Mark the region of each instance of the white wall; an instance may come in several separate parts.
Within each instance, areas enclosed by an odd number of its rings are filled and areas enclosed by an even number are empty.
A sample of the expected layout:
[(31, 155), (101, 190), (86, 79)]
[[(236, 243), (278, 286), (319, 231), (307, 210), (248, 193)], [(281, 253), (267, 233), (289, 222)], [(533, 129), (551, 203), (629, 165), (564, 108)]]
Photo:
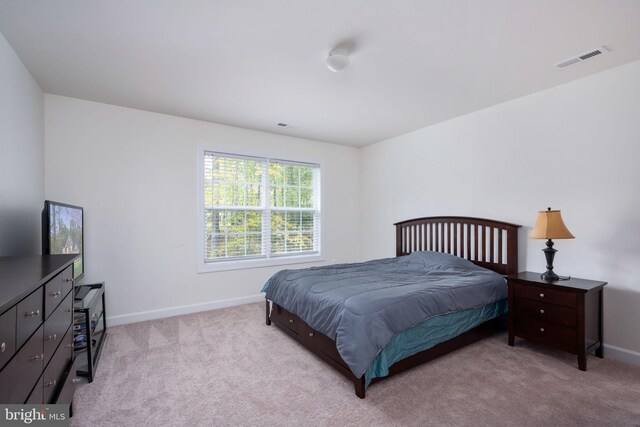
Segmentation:
[(636, 352), (640, 351), (640, 202), (640, 62), (634, 62), (617, 68), (369, 146), (363, 149), (361, 158), (363, 258), (394, 256), (394, 237), (393, 222), (414, 217), (436, 215), (459, 215), (485, 217), (521, 224), (520, 270), (543, 271), (545, 264), (542, 252), (544, 241), (526, 239), (536, 219), (536, 212), (549, 206), (561, 210), (566, 223), (577, 239), (556, 241), (555, 269), (558, 274), (609, 281), (605, 294), (605, 343)]
[[(254, 131), (47, 94), (45, 98), (45, 195), (49, 199), (85, 207), (86, 282), (106, 280), (108, 314), (115, 322), (130, 321), (250, 300), (245, 298), (257, 295), (268, 277), (285, 266), (197, 274), (197, 147), (202, 144), (215, 149), (234, 149), (257, 155), (268, 153), (281, 158), (317, 162), (323, 164), (323, 218), (325, 231), (324, 252), (326, 262), (348, 262), (359, 260), (358, 228), (359, 150), (354, 148)], [(197, 307), (169, 309), (192, 304), (205, 304)], [(129, 316), (136, 313), (164, 309), (170, 310)], [(294, 268), (309, 266), (313, 264), (296, 264)]]
[(2, 35), (0, 33), (0, 256), (35, 254), (41, 253), (40, 216), (44, 199), (44, 165), (43, 94), (40, 88)]

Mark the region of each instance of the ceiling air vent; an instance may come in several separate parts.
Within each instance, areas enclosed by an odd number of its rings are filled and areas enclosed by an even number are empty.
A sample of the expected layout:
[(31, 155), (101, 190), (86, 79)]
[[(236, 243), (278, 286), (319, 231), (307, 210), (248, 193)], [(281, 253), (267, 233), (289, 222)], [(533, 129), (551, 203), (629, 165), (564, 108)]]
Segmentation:
[(607, 53), (608, 49), (603, 46), (598, 48), (594, 49), (588, 51), (567, 59), (555, 65), (558, 69), (564, 68), (569, 66), (586, 60), (594, 57), (600, 55)]

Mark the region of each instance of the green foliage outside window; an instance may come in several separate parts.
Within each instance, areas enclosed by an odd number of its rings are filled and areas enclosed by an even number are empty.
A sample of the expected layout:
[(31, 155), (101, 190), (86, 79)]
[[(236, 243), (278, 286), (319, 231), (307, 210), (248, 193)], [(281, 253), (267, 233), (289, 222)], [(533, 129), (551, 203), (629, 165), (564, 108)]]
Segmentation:
[[(262, 256), (268, 243), (271, 255), (312, 252), (317, 242), (319, 213), (315, 204), (315, 192), (317, 187), (314, 181), (314, 170), (318, 167), (257, 159), (226, 157), (207, 152), (204, 167), (204, 191), (206, 247), (206, 259), (213, 259), (254, 256)], [(269, 242), (263, 241), (266, 226), (270, 229)]]

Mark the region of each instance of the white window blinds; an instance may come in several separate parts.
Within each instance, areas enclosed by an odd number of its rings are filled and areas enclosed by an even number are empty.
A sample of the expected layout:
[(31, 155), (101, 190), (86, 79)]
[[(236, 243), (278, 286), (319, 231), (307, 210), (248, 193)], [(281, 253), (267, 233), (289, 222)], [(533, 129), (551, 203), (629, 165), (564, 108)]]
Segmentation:
[(281, 257), (319, 253), (320, 247), (320, 167), (315, 164), (293, 162), (241, 156), (205, 151), (204, 156), (204, 205), (205, 262), (240, 259)]

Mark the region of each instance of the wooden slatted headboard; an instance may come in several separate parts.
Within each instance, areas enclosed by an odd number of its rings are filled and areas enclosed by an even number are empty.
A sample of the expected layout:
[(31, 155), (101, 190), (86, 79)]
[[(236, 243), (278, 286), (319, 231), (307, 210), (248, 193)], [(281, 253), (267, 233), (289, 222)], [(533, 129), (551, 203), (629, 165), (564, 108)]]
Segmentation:
[(427, 250), (448, 253), (467, 259), (483, 267), (504, 275), (518, 273), (518, 229), (522, 226), (499, 221), (469, 217), (443, 216), (412, 219), (396, 223), (396, 256), (403, 256), (415, 251)]

